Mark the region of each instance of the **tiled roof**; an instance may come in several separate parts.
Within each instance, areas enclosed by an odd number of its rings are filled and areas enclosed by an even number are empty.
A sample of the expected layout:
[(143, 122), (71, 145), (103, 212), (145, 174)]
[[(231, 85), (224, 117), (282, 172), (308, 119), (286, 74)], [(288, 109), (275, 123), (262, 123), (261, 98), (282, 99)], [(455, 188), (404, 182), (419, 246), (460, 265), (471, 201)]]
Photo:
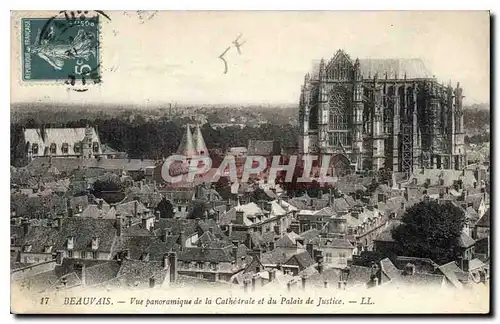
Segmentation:
[(401, 274), (398, 280), (402, 285), (419, 286), (419, 287), (424, 286), (440, 286), (443, 284), (445, 277), (442, 275), (415, 272), (413, 275), (407, 275)]
[(150, 285), (149, 284), (150, 279), (154, 279), (155, 285), (161, 285), (166, 278), (168, 267), (164, 269), (162, 262), (156, 261), (123, 260), (123, 261), (117, 275), (117, 279), (119, 283), (120, 287), (139, 288), (143, 288)]
[(59, 241), (59, 234), (57, 229), (52, 227), (38, 226), (30, 226), (28, 232), (25, 237), (24, 241), (21, 245), (27, 246), (31, 246), (31, 251), (34, 252), (43, 253), (45, 248), (52, 246), (52, 251), (56, 252), (55, 251)]
[(120, 251), (128, 250), (130, 259), (135, 260), (139, 260), (144, 253), (149, 253), (149, 261), (162, 261), (165, 253), (177, 249), (179, 246), (178, 242), (179, 236), (177, 235), (171, 235), (167, 237), (167, 241), (163, 242), (159, 237), (149, 236), (138, 236), (122, 237), (118, 240), (114, 250), (115, 254)]
[(462, 282), (460, 281), (459, 281), (458, 277), (462, 277), (466, 274), (457, 266), (456, 262), (452, 261), (448, 263), (443, 265), (442, 265), (438, 268), (439, 270), (455, 288), (462, 288), (463, 286)]
[(480, 218), (476, 225), (476, 226), (489, 227), (490, 227), (491, 222), (490, 219), (490, 208), (488, 208), (484, 215)]
[(465, 248), (467, 248), (475, 244), (475, 242), (470, 236), (463, 232), (461, 232), (458, 243), (460, 247)]
[(305, 243), (307, 243), (311, 240), (318, 238), (321, 232), (319, 230), (315, 229), (311, 229), (301, 233), (300, 235), (304, 240)]
[(193, 219), (160, 218), (155, 224), (155, 234), (160, 235), (162, 230), (166, 229), (170, 230), (172, 234), (180, 234), (181, 231), (184, 231), (186, 238), (192, 235), (198, 231), (198, 221)]
[(325, 281), (332, 288), (336, 287), (337, 283), (342, 279), (342, 270), (338, 268), (327, 268), (322, 271), (322, 273), (316, 272), (307, 277), (307, 285), (311, 285), (318, 288), (324, 288)]
[(387, 242), (394, 242), (394, 240), (392, 236), (392, 229), (393, 229), (402, 224), (402, 222), (395, 220), (394, 220), (390, 222), (388, 226), (379, 233), (374, 240), (374, 241)]
[(108, 281), (114, 279), (117, 275), (121, 265), (118, 261), (107, 261), (102, 263), (88, 267), (85, 267), (85, 285), (94, 285)]
[(296, 239), (301, 239), (300, 235), (297, 234), (293, 232), (288, 232), (290, 233), (286, 233), (274, 243), (276, 247), (287, 248), (302, 247), (301, 243), (297, 244)]
[(318, 248), (335, 248), (350, 249), (354, 249), (354, 246), (347, 239), (329, 238), (322, 238), (318, 240)]
[(472, 207), (477, 211), (478, 211), (481, 203), (484, 199), (484, 195), (482, 193), (478, 193), (476, 194), (470, 194), (466, 196), (466, 203), (472, 203), (473, 206)]
[[(143, 214), (149, 211), (142, 203), (134, 200), (129, 202), (121, 203), (120, 204), (116, 206), (116, 213), (120, 215), (122, 216), (120, 217), (129, 217), (127, 216), (135, 217), (139, 217), (139, 215)], [(137, 214), (135, 214), (136, 210), (136, 206), (137, 208)]]
[(26, 245), (32, 245), (32, 250), (43, 251), (44, 246), (53, 246), (53, 251), (61, 249), (66, 249), (67, 245), (68, 237), (74, 237), (74, 249), (79, 250), (90, 251), (92, 246), (92, 238), (98, 238), (98, 251), (109, 252), (113, 243), (116, 234), (116, 230), (114, 226), (114, 220), (105, 220), (86, 218), (76, 218), (63, 218), (61, 228), (49, 227), (40, 227), (36, 226), (30, 227), (28, 234), (24, 243)]
[(385, 258), (380, 261), (381, 271), (387, 276), (389, 280), (397, 280), (397, 279), (400, 275), (400, 270), (396, 268), (396, 267), (389, 258)]
[(265, 156), (272, 155), (276, 155), (281, 153), (281, 149), (279, 143), (280, 142), (275, 141), (253, 140), (249, 140), (248, 145), (247, 154), (250, 155), (261, 155)]
[(277, 248), (273, 250), (262, 254), (260, 260), (262, 264), (283, 264), (289, 259), (286, 254), (282, 248)]
[(140, 159), (92, 159), (70, 158), (58, 158), (38, 157), (29, 163), (27, 167), (29, 169), (38, 169), (43, 166), (47, 167), (49, 164), (62, 172), (70, 173), (74, 170), (88, 168), (100, 168), (108, 170), (117, 171), (125, 170), (126, 171), (136, 171), (143, 170), (147, 167), (151, 167), (156, 165), (156, 161), (152, 160)]
[(221, 262), (230, 263), (236, 259), (232, 254), (232, 250), (219, 248), (214, 249), (210, 248), (190, 247), (183, 251), (178, 254), (178, 260), (183, 261), (206, 262), (214, 262), (219, 263)]
[(349, 274), (347, 278), (346, 287), (348, 288), (356, 286), (363, 286), (367, 284), (370, 280), (372, 272), (372, 269), (369, 267), (358, 266), (356, 265), (351, 265), (349, 268)]
[(299, 253), (292, 256), (289, 260), (284, 263), (286, 265), (295, 265), (299, 266), (299, 270), (301, 271), (315, 264), (316, 263), (314, 260), (307, 251), (306, 251)]
[(442, 170), (438, 169), (420, 169), (414, 171), (410, 177), (408, 184), (412, 184), (412, 179), (417, 178), (417, 185), (422, 186), (426, 183), (427, 179), (431, 180), (430, 181), (430, 186), (439, 186), (439, 179), (443, 179), (443, 186), (448, 187), (452, 187), (455, 181), (462, 180), (464, 186), (472, 186), (476, 180), (474, 174), (472, 170), (468, 170), (462, 171), (458, 170), (446, 169)]

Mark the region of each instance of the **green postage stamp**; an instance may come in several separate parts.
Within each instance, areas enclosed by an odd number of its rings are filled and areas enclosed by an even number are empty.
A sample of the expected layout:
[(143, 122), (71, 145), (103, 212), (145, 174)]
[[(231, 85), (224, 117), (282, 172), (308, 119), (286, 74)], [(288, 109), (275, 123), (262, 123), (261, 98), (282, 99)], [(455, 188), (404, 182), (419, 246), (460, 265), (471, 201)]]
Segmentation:
[(100, 77), (99, 20), (99, 16), (87, 17), (83, 13), (80, 15), (69, 15), (65, 14), (60, 17), (42, 18), (22, 18), (22, 80), (27, 81), (56, 81), (60, 80), (72, 85), (77, 81), (82, 84), (99, 83)]

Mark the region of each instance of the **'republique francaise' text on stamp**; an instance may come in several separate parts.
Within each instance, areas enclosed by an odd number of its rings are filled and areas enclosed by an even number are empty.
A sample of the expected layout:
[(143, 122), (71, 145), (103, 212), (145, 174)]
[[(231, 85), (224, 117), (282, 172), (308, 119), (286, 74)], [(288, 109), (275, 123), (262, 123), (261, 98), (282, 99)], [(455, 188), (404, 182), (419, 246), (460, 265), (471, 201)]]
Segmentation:
[(99, 16), (89, 17), (80, 17), (71, 19), (67, 17), (37, 18), (22, 18), (22, 48), (22, 80), (27, 81), (63, 81), (74, 84), (75, 80), (82, 80), (83, 84), (90, 81), (97, 83), (100, 79), (99, 20)]

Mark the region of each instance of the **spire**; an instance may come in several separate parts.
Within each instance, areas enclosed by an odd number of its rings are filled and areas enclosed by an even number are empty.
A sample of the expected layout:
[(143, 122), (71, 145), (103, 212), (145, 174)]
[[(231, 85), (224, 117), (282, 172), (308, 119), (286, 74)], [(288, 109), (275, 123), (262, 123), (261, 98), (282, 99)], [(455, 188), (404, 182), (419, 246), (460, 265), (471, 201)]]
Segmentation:
[(326, 73), (326, 69), (324, 59), (322, 58), (320, 62), (319, 71), (319, 78), (322, 79), (327, 75), (325, 75)]
[(203, 156), (208, 156), (208, 151), (200, 128), (198, 124), (196, 127), (196, 131), (194, 135), (194, 139), (195, 149), (197, 154)]
[(195, 147), (193, 140), (193, 136), (190, 129), (189, 125), (186, 125), (186, 132), (181, 140), (179, 147), (177, 151), (177, 154), (186, 156), (187, 157), (191, 157), (196, 154)]

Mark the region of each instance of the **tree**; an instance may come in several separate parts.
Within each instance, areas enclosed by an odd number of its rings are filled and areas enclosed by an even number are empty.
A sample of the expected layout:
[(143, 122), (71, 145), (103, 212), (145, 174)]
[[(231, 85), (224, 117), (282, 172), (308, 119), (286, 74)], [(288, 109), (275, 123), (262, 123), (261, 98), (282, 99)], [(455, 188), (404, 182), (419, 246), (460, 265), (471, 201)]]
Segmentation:
[(155, 210), (160, 212), (160, 217), (163, 218), (173, 218), (175, 213), (174, 212), (172, 203), (164, 197), (163, 197), (161, 201), (158, 204)]
[(208, 209), (204, 201), (193, 201), (190, 207), (190, 211), (187, 216), (186, 218), (189, 219), (203, 219), (208, 210)]
[(92, 193), (95, 197), (104, 199), (108, 203), (116, 203), (120, 201), (125, 198), (124, 188), (119, 176), (110, 172), (108, 172), (100, 176), (99, 176), (93, 185)]
[(443, 264), (456, 259), (460, 252), (460, 248), (458, 242), (465, 224), (465, 216), (463, 210), (450, 202), (440, 203), (434, 201), (428, 202), (421, 202), (408, 209), (402, 218), (402, 224), (392, 230), (392, 237), (397, 243), (398, 255), (426, 258), (430, 258), (439, 264)]

